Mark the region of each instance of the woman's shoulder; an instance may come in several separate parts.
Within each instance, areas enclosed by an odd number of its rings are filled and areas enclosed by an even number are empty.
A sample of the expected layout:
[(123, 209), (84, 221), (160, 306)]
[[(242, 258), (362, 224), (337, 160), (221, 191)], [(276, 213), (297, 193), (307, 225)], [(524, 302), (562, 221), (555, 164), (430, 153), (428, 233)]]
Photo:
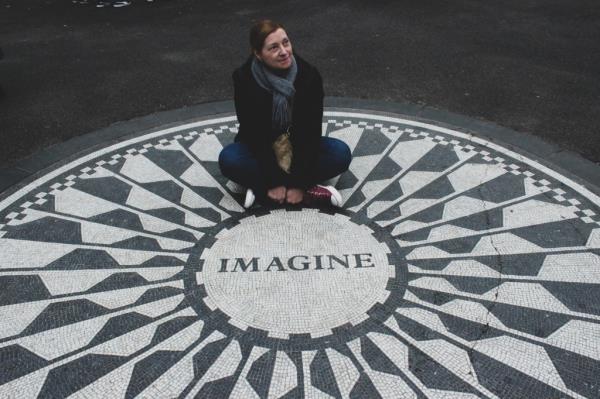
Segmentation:
[(237, 81), (249, 78), (251, 77), (251, 64), (253, 57), (249, 56), (242, 65), (235, 69), (232, 74), (234, 81)]
[(317, 73), (318, 75), (318, 71), (316, 67), (297, 54), (294, 54), (298, 67), (299, 71), (300, 73), (300, 71), (304, 73), (313, 74)]
[(320, 83), (322, 80), (321, 76), (317, 68), (301, 57), (299, 55), (295, 54), (296, 61), (298, 66), (298, 75), (296, 79), (296, 84), (307, 83), (312, 84), (316, 83)]

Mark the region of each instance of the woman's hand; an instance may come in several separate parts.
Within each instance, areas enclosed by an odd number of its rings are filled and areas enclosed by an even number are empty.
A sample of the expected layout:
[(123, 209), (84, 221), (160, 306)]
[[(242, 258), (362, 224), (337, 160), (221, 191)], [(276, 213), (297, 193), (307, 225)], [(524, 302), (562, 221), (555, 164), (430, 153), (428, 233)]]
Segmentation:
[(281, 204), (283, 204), (286, 199), (286, 187), (284, 186), (280, 186), (269, 189), (267, 193), (268, 197), (275, 202)]
[(302, 202), (304, 194), (304, 190), (303, 190), (296, 188), (291, 188), (287, 190), (286, 197), (286, 202), (292, 204), (297, 204), (301, 202)]

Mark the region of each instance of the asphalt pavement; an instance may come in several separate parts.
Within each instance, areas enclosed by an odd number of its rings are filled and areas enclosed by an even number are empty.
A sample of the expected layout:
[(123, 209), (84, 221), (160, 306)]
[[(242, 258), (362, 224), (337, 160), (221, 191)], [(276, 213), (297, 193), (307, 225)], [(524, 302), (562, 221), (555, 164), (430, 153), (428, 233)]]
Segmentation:
[(296, 50), (321, 70), (327, 96), (421, 105), (486, 121), (540, 138), (567, 152), (573, 152), (597, 164), (600, 160), (600, 53), (597, 46), (600, 35), (600, 3), (593, 1), (385, 1), (233, 1), (205, 2), (182, 0), (131, 0), (131, 4), (113, 8), (109, 2), (57, 0), (4, 0), (0, 2), (0, 44), (5, 56), (0, 62), (0, 168), (18, 165), (19, 161), (53, 145), (117, 123), (163, 111), (233, 98), (231, 73), (248, 55), (247, 33), (252, 21), (267, 17), (284, 22)]

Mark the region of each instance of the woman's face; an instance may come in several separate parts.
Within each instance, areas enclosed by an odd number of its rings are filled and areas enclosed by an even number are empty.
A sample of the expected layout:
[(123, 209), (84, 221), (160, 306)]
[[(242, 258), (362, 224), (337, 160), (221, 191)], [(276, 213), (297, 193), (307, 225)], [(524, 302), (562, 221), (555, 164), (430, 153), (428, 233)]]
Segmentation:
[(274, 69), (286, 69), (290, 67), (292, 63), (292, 45), (286, 33), (283, 29), (279, 28), (267, 36), (260, 53), (255, 52), (255, 55), (268, 66)]

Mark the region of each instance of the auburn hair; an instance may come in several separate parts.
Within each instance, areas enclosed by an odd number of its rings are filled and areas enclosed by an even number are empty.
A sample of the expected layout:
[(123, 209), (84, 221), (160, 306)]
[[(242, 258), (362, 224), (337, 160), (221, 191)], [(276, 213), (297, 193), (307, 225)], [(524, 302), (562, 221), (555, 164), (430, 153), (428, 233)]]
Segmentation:
[(250, 46), (250, 50), (253, 55), (255, 51), (256, 52), (260, 53), (263, 47), (265, 41), (268, 36), (275, 31), (281, 28), (285, 30), (284, 26), (280, 23), (268, 19), (264, 19), (257, 22), (251, 27), (249, 36)]

